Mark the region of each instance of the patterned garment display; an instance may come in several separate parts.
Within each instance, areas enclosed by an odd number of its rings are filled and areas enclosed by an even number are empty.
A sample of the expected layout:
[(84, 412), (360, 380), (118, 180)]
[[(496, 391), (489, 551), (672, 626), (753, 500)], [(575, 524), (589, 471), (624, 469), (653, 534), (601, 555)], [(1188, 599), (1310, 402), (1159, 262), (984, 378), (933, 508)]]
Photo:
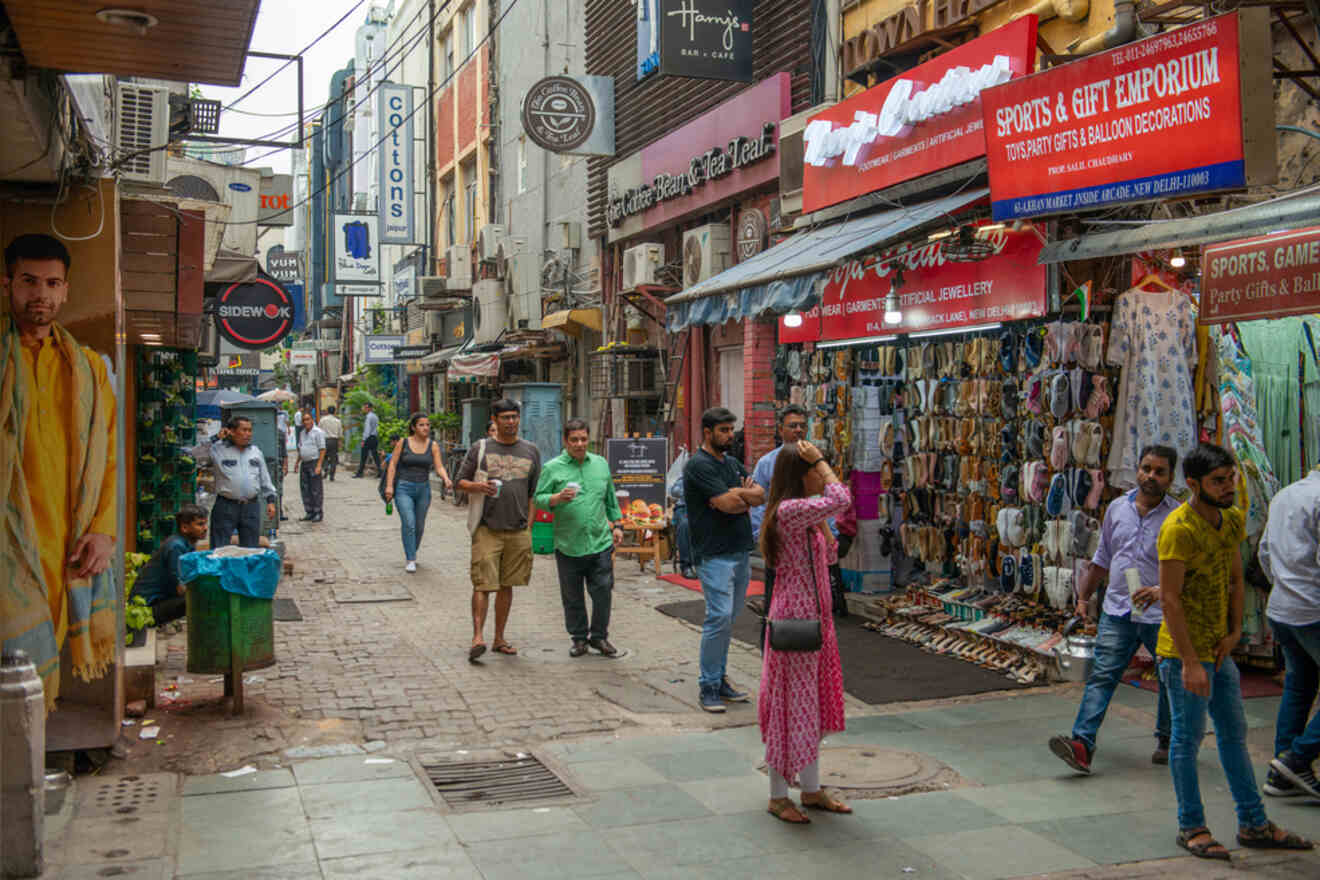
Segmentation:
[[(1120, 295), (1115, 304), (1107, 358), (1109, 364), (1122, 367), (1119, 402), (1108, 464), (1111, 484), (1123, 488), (1134, 488), (1140, 448), (1153, 443), (1171, 446), (1183, 457), (1198, 444), (1193, 378), (1196, 365), (1195, 331), (1196, 309), (1187, 296), (1175, 291), (1146, 292), (1136, 287)], [(1179, 474), (1174, 484), (1184, 485)]]
[[(832, 600), (828, 570), (830, 549), (817, 526), (846, 510), (851, 500), (847, 487), (837, 482), (827, 486), (822, 496), (782, 501), (778, 510), (779, 556), (769, 619), (808, 619), (817, 617), (817, 603), (811, 592), (813, 583), (820, 599), (823, 645), (815, 652), (781, 652), (765, 647), (758, 711), (767, 764), (788, 779), (817, 759), (821, 737), (845, 729), (843, 682), (836, 635), (831, 613)], [(807, 540), (811, 541), (816, 571), (811, 571)]]

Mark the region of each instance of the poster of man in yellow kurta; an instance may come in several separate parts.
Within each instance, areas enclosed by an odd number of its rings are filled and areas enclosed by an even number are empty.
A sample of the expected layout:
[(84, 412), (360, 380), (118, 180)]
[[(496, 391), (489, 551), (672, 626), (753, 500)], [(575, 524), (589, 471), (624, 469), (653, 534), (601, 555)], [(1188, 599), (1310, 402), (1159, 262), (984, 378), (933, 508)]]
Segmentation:
[(24, 650), (43, 680), (47, 711), (55, 707), (60, 677), (61, 652), (67, 640), (74, 674), (87, 681), (104, 676), (115, 659), (117, 594), (112, 570), (116, 525), (115, 399), (104, 363), (94, 351), (79, 345), (57, 320), (62, 305), (89, 279), (80, 277), (63, 242), (47, 234), (24, 234), (6, 245), (4, 285), (8, 311), (0, 314), (0, 550), (0, 635), (5, 653)]

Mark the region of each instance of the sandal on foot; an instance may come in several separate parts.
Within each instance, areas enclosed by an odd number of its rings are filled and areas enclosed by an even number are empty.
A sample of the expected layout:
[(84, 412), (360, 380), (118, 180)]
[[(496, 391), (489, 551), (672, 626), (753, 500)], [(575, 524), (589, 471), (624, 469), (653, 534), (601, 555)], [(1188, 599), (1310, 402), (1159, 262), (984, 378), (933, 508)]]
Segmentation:
[(780, 799), (772, 799), (768, 804), (767, 812), (784, 822), (792, 824), (811, 824), (811, 819), (799, 810), (796, 804), (789, 797)]
[(484, 643), (480, 643), (471, 646), (469, 650), (468, 656), (469, 662), (474, 662), (487, 651), (487, 647)]
[(517, 655), (518, 651), (510, 644), (506, 642), (502, 642), (494, 645), (492, 649), (494, 652), (506, 655)]
[[(1217, 860), (1230, 861), (1231, 857), (1226, 848), (1216, 840), (1206, 827), (1192, 829), (1180, 830), (1176, 838), (1177, 845), (1198, 858)], [(1207, 837), (1206, 841), (1194, 845), (1191, 840), (1202, 836)]]
[(817, 796), (819, 800), (808, 800), (808, 795), (804, 794), (802, 798), (802, 806), (811, 809), (840, 814), (850, 814), (854, 811), (845, 803), (834, 798), (822, 791)]
[[(1238, 830), (1237, 841), (1242, 847), (1258, 849), (1310, 850), (1315, 846), (1311, 841), (1295, 833), (1280, 828), (1272, 822), (1268, 822), (1264, 827)], [(1280, 832), (1283, 837), (1277, 837)]]

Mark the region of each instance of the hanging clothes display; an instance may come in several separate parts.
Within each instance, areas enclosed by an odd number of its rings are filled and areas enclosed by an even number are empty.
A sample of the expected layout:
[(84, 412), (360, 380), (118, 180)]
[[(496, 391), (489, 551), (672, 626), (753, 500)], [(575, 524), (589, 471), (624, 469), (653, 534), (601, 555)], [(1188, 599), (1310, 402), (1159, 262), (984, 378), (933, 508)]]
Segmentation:
[(1222, 443), (1233, 452), (1241, 468), (1241, 478), (1246, 494), (1245, 526), (1248, 539), (1254, 544), (1264, 529), (1270, 500), (1281, 486), (1271, 462), (1258, 413), (1252, 361), (1240, 350), (1232, 335), (1218, 327), (1212, 327), (1210, 337), (1218, 352), (1219, 396), (1223, 429)]
[[(1308, 394), (1308, 456), (1316, 456), (1316, 422), (1320, 411), (1310, 406), (1320, 404), (1320, 377), (1304, 329), (1306, 323), (1311, 323), (1313, 335), (1320, 334), (1320, 320), (1295, 316), (1239, 323), (1238, 328), (1247, 354), (1251, 360), (1256, 397), (1266, 449), (1282, 484), (1287, 485), (1301, 477), (1304, 470), (1302, 461), (1301, 391), (1298, 375), (1299, 354), (1305, 364), (1304, 385), (1312, 392)], [(1310, 464), (1314, 464), (1317, 458), (1309, 457)]]
[[(1198, 441), (1193, 376), (1197, 363), (1195, 340), (1196, 309), (1188, 297), (1150, 275), (1142, 282), (1116, 299), (1107, 357), (1109, 364), (1122, 367), (1118, 410), (1108, 464), (1111, 484), (1123, 488), (1134, 487), (1140, 449), (1151, 442), (1171, 446), (1183, 457), (1195, 447)], [(1148, 286), (1160, 288), (1153, 292), (1144, 289)], [(1175, 484), (1184, 485), (1179, 474)]]

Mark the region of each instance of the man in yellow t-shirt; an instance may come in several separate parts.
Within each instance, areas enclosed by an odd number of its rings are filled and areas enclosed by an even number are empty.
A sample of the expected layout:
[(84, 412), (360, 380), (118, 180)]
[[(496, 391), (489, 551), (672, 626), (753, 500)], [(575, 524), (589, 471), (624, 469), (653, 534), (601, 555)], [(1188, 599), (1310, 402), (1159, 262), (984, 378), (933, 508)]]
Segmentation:
[(1160, 674), (1169, 695), (1171, 718), (1170, 768), (1178, 803), (1178, 845), (1201, 858), (1229, 860), (1229, 853), (1206, 828), (1197, 770), (1197, 754), (1204, 734), (1207, 714), (1213, 719), (1221, 762), (1235, 803), (1239, 826), (1236, 840), (1243, 847), (1269, 849), (1312, 849), (1312, 843), (1268, 821), (1245, 743), (1247, 730), (1238, 671), (1230, 655), (1240, 638), (1245, 591), (1240, 545), (1245, 536), (1243, 512), (1235, 508), (1236, 462), (1225, 448), (1202, 443), (1184, 459), (1183, 474), (1192, 494), (1189, 500), (1167, 516), (1158, 536), (1160, 594), (1164, 617), (1157, 644)]

